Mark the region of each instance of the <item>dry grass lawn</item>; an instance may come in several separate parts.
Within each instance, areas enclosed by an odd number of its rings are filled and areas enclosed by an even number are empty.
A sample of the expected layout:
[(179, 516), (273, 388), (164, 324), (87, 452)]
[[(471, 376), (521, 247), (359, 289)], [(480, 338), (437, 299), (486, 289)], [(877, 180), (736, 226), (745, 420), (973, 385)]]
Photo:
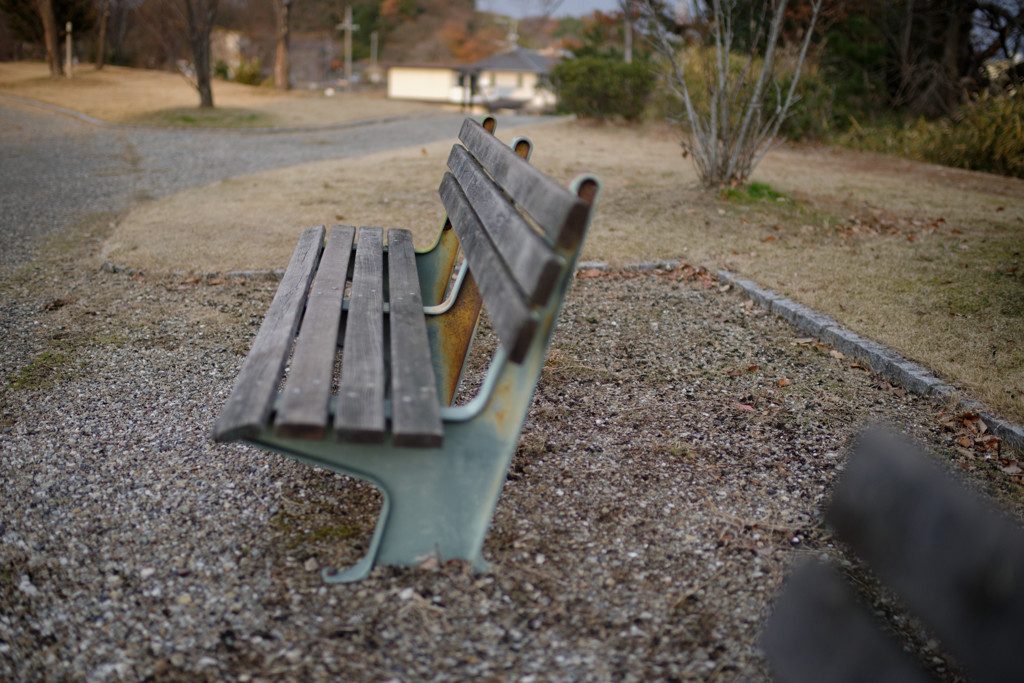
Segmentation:
[(108, 66), (98, 72), (91, 64), (76, 67), (72, 79), (51, 80), (45, 64), (33, 62), (0, 62), (0, 93), (32, 99), (64, 107), (106, 122), (119, 123), (216, 127), (295, 127), (331, 125), (377, 117), (395, 116), (436, 110), (437, 106), (388, 100), (381, 95), (370, 95), (325, 97), (321, 92), (301, 91), (281, 92), (271, 88), (247, 86), (215, 79), (212, 83), (215, 111), (198, 110), (198, 95), (184, 77), (175, 73)]
[[(727, 197), (702, 191), (671, 130), (655, 125), (638, 128), (595, 126), (568, 121), (529, 129), (536, 146), (533, 162), (563, 182), (582, 169), (598, 173), (606, 185), (583, 258), (617, 265), (666, 259), (681, 260), (713, 270), (724, 267), (836, 318), (846, 326), (925, 365), (1009, 419), (1024, 421), (1024, 181), (833, 148), (784, 147), (769, 155), (753, 175), (784, 197), (756, 200), (741, 193)], [(299, 230), (306, 225), (332, 222), (412, 227), (421, 245), (428, 244), (444, 217), (436, 194), (450, 142), (355, 160), (329, 161), (232, 179), (139, 206), (115, 226), (103, 256), (117, 263), (155, 270), (224, 271), (284, 267)], [(278, 121), (288, 120), (290, 110), (308, 109), (308, 102), (257, 90), (236, 106), (251, 108), (263, 97)], [(75, 99), (63, 100), (56, 86), (43, 79), (19, 93), (75, 108)], [(6, 66), (0, 64), (0, 92), (8, 92)]]

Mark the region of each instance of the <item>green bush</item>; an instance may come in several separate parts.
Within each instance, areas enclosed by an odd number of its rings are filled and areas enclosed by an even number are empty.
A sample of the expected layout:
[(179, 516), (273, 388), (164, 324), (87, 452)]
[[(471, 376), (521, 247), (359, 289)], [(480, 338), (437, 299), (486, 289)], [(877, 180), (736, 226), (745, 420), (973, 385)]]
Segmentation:
[(597, 57), (564, 60), (552, 70), (551, 81), (559, 100), (559, 108), (585, 118), (604, 120), (620, 117), (631, 122), (641, 119), (655, 83), (655, 74), (646, 64), (636, 62), (629, 64), (621, 61)]
[(230, 80), (230, 69), (228, 64), (223, 60), (218, 60), (215, 64), (213, 70), (213, 76), (224, 80)]
[(902, 126), (892, 124), (867, 128), (860, 127), (857, 122), (837, 141), (845, 146), (885, 153), (956, 167), (1024, 178), (1024, 95), (1018, 90), (997, 95), (983, 94), (965, 103), (952, 119), (929, 121), (922, 118)]
[(248, 85), (260, 85), (263, 80), (261, 69), (261, 64), (259, 59), (242, 60), (238, 66), (234, 71), (234, 76), (233, 80), (238, 83)]
[(924, 159), (950, 166), (984, 171), (1009, 176), (1024, 178), (1024, 94), (1017, 90), (998, 95), (984, 94), (970, 101), (961, 108), (951, 123), (939, 121), (932, 126), (934, 130), (927, 148), (923, 150)]

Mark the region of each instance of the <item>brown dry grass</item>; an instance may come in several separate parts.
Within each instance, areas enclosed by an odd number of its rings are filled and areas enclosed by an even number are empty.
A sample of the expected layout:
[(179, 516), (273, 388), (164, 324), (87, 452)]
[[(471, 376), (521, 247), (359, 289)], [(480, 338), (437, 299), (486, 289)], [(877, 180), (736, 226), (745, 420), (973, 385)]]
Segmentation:
[[(136, 123), (164, 125), (189, 125), (182, 117), (188, 114), (199, 115), (197, 93), (182, 76), (174, 73), (109, 66), (98, 72), (92, 65), (77, 66), (71, 79), (51, 80), (46, 65), (34, 62), (0, 62), (0, 92), (60, 106), (112, 123)], [(326, 97), (320, 92), (300, 91), (282, 92), (269, 88), (248, 86), (214, 79), (212, 86), (216, 111), (191, 123), (194, 125), (237, 127), (285, 126), (289, 127), (322, 126), (384, 116), (395, 116), (437, 109), (434, 105), (391, 101), (378, 94), (366, 94)]]
[[(605, 181), (604, 193), (583, 258), (617, 264), (666, 259), (683, 260), (712, 269), (724, 267), (830, 315), (852, 329), (926, 365), (1008, 418), (1024, 422), (1024, 181), (831, 148), (785, 147), (768, 155), (753, 177), (788, 196), (785, 201), (730, 200), (699, 190), (690, 164), (682, 158), (672, 130), (657, 126), (629, 129), (564, 122), (530, 129), (536, 148), (534, 163), (563, 182), (582, 169), (595, 172)], [(105, 258), (125, 265), (156, 270), (222, 271), (284, 267), (298, 231), (306, 225), (332, 222), (412, 227), (421, 246), (427, 244), (444, 217), (435, 193), (450, 142), (352, 160), (330, 161), (232, 179), (140, 206), (117, 225), (106, 245)], [(280, 112), (306, 108), (308, 103), (282, 98), (272, 100)], [(32, 86), (45, 91), (46, 81)]]

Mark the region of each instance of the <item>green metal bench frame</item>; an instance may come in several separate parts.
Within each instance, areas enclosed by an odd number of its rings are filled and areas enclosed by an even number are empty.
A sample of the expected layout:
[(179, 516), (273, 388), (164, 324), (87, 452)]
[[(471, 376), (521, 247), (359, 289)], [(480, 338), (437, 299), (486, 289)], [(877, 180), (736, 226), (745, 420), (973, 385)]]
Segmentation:
[[(528, 164), (530, 141), (517, 138), (511, 150), (493, 137), (493, 119), (486, 119), (485, 127), (467, 119), (459, 135), (465, 146), (455, 145), (440, 192), (449, 215), (433, 247), (414, 255), (437, 394), (441, 432), (437, 439), (429, 431), (409, 437), (392, 432), (396, 406), (389, 400), (385, 405), (388, 427), (373, 444), (341, 436), (333, 430), (275, 425), (275, 415), (284, 406), (280, 373), (270, 366), (285, 364), (299, 321), (283, 322), (281, 310), (302, 310), (311, 291), (312, 272), (324, 254), (324, 227), (306, 229), (213, 434), (218, 441), (239, 440), (372, 483), (382, 491), (384, 501), (367, 556), (343, 572), (323, 571), (326, 582), (354, 582), (367, 576), (375, 564), (416, 566), (428, 558), (468, 560), (477, 571), (487, 570), (482, 545), (542, 369), (547, 348), (570, 283), (600, 186), (594, 176), (579, 176), (567, 190)], [(483, 306), (487, 306), (500, 341), (478, 394), (464, 405), (452, 405)], [(526, 214), (540, 248), (521, 247), (522, 235), (504, 231), (508, 221)], [(285, 339), (273, 358), (263, 357), (261, 337)], [(458, 251), (467, 257), (455, 283), (449, 285)], [(344, 399), (331, 397), (329, 412), (337, 423)], [(358, 242), (377, 234), (363, 227), (350, 261), (358, 260)], [(348, 228), (334, 227), (331, 239), (351, 239)], [(392, 229), (388, 244), (407, 238)], [(265, 406), (252, 397), (269, 391)], [(542, 269), (535, 254), (544, 254)], [(356, 305), (346, 298), (346, 311)]]

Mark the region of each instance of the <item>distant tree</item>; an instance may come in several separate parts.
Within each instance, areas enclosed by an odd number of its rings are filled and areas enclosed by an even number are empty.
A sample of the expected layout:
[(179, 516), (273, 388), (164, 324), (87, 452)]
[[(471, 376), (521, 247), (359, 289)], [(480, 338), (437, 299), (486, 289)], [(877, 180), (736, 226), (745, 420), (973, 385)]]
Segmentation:
[(194, 74), (194, 85), (200, 96), (199, 108), (210, 108), (214, 107), (211, 83), (212, 66), (210, 52), (210, 38), (217, 12), (218, 0), (178, 0), (174, 6), (184, 20), (188, 43), (192, 51)]
[(275, 0), (277, 15), (277, 39), (274, 78), (275, 88), (282, 90), (290, 90), (290, 53), (289, 49), (292, 0)]
[(0, 10), (13, 37), (26, 43), (40, 45), (45, 49), (51, 76), (58, 77), (63, 74), (63, 63), (60, 52), (60, 40), (61, 32), (66, 22), (72, 22), (75, 32), (85, 32), (91, 30), (95, 22), (96, 8), (93, 0), (0, 0)]
[(96, 48), (96, 69), (101, 70), (104, 68), (106, 55), (106, 30), (110, 15), (110, 10), (108, 0), (101, 0), (100, 14), (99, 21), (100, 22)]
[(37, 7), (43, 28), (47, 60), (49, 67), (51, 78), (57, 78), (63, 75), (63, 69), (59, 51), (59, 42), (57, 25), (52, 0), (36, 0)]

